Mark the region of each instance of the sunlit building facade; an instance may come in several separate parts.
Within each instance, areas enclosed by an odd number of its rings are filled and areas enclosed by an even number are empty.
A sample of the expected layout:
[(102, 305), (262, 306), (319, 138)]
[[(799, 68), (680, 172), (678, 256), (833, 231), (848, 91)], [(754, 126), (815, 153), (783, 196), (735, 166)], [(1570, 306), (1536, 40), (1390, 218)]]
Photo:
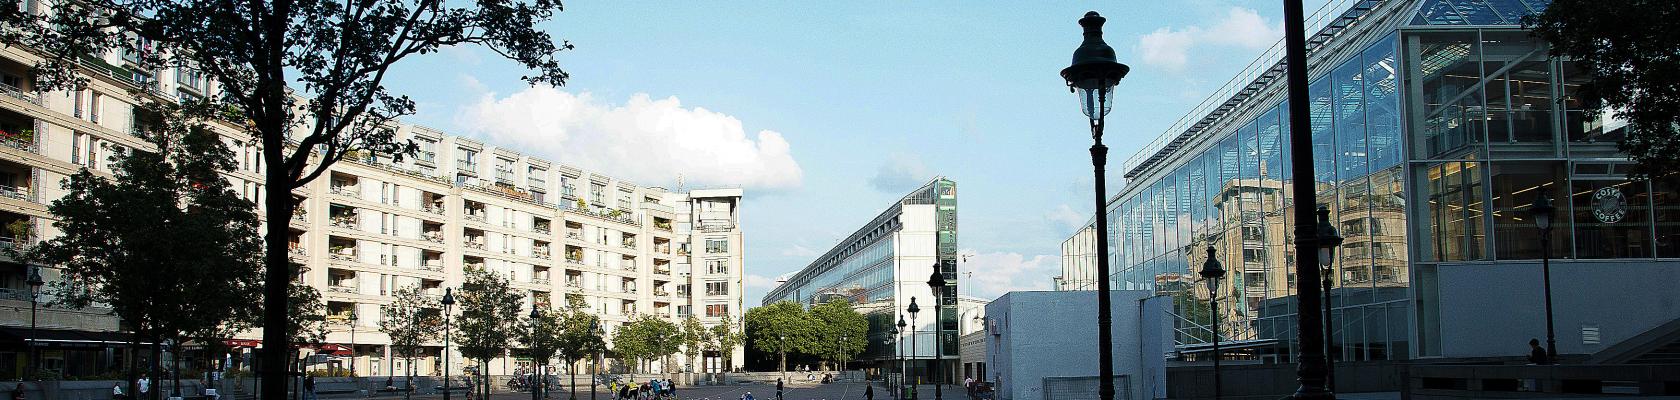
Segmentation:
[[(1550, 58), (1547, 45), (1521, 28), (1520, 17), (1544, 9), (1546, 1), (1454, 0), (1333, 1), (1309, 21), (1310, 109), (1314, 175), (1295, 177), (1290, 169), (1289, 130), (1281, 45), (1275, 47), (1163, 135), (1120, 166), (1128, 182), (1108, 204), (1113, 282), (1118, 289), (1144, 289), (1175, 297), (1174, 317), (1179, 353), (1191, 357), (1207, 350), (1214, 313), (1206, 307), (1209, 294), (1197, 275), (1211, 245), (1229, 273), (1219, 286), (1221, 337), (1229, 356), (1289, 361), (1296, 352), (1296, 290), (1299, 284), (1293, 271), (1293, 184), (1312, 184), (1345, 239), (1330, 270), (1334, 357), (1343, 361), (1508, 355), (1533, 336), (1544, 338), (1538, 231), (1525, 212), (1539, 192), (1551, 193), (1560, 208), (1552, 240), (1554, 290), (1560, 295), (1558, 343), (1562, 354), (1588, 354), (1680, 317), (1680, 306), (1662, 305), (1624, 321), (1602, 322), (1590, 310), (1617, 304), (1593, 285), (1626, 285), (1625, 274), (1655, 274), (1664, 278), (1635, 287), (1672, 285), (1680, 249), (1680, 189), (1670, 182), (1627, 180), (1628, 160), (1616, 147), (1623, 134), (1618, 120), (1586, 109), (1578, 93), (1588, 78), (1572, 60)], [(1091, 247), (1064, 245), (1064, 261)]]
[[(895, 372), (899, 358), (907, 356), (926, 380), (931, 367), (943, 368), (947, 379), (960, 375), (958, 341), (964, 320), (975, 318), (973, 300), (959, 300), (957, 285), (957, 194), (955, 181), (938, 177), (900, 199), (831, 249), (765, 295), (764, 304), (790, 300), (808, 306), (839, 299), (849, 300), (868, 319), (869, 345), (855, 360), (872, 368), (885, 368)], [(935, 267), (939, 268), (948, 283), (942, 296), (944, 306), (936, 314), (933, 290), (926, 284)], [(922, 310), (913, 321), (905, 312), (913, 297)], [(903, 334), (895, 336), (891, 332), (902, 315), (909, 326)], [(936, 337), (943, 341), (941, 351), (935, 351)], [(936, 322), (943, 331), (943, 336), (935, 336)]]

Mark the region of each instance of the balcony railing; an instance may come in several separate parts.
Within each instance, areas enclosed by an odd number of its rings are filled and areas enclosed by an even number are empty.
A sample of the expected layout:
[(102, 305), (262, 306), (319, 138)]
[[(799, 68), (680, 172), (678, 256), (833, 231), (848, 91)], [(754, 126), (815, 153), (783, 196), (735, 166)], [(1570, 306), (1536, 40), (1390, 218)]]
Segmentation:
[(571, 185), (563, 185), (561, 188), (561, 195), (566, 198), (576, 198), (576, 187)]
[(630, 271), (634, 271), (637, 269), (635, 264), (631, 263), (627, 263), (629, 264), (621, 264), (620, 268), (623, 270)]
[(549, 285), (551, 281), (547, 278), (533, 278), (531, 283), (538, 285)]
[(477, 164), (469, 162), (465, 160), (456, 160), (457, 170), (472, 173), (476, 173), (477, 168)]
[(358, 261), (356, 254), (352, 253), (348, 254), (344, 254), (336, 252), (331, 254), (330, 260), (337, 261), (348, 262), (353, 263)]
[(547, 226), (543, 226), (539, 225), (532, 228), (533, 232), (546, 235), (551, 233), (551, 228)]
[(0, 299), (27, 301), (31, 300), (33, 292), (27, 289), (0, 288)]
[(539, 188), (546, 187), (546, 180), (541, 178), (530, 177), (532, 178), (528, 178), (528, 186)]
[(513, 178), (514, 172), (510, 170), (497, 169), (495, 172), (495, 177), (498, 182), (509, 183), (509, 184), (513, 183)]
[(330, 285), (328, 288), (328, 292), (341, 293), (349, 293), (353, 294), (357, 292), (355, 287), (351, 286)]
[(444, 239), (443, 235), (441, 231), (428, 231), (422, 235), (426, 241), (437, 243), (444, 243)]
[(288, 250), (289, 256), (301, 258), (307, 257), (308, 253), (307, 248), (301, 246), (297, 247), (293, 247)]
[(444, 215), (444, 210), (443, 206), (439, 205), (425, 205), (420, 209), (424, 212), (439, 215)]
[(435, 160), (436, 156), (435, 152), (425, 150), (417, 151), (416, 158), (416, 163), (422, 163), (430, 165), (435, 165)]
[(37, 202), (36, 195), (29, 187), (19, 187), (7, 185), (0, 185), (0, 197), (11, 198), (31, 202)]
[(655, 289), (653, 292), (654, 295), (660, 297), (664, 297), (669, 295), (669, 292), (665, 290), (659, 289)]
[(635, 241), (625, 241), (620, 245), (624, 248), (629, 249), (635, 249), (636, 245)]
[(569, 239), (583, 240), (582, 232), (578, 231), (568, 231), (565, 236)]
[(657, 268), (654, 270), (654, 274), (659, 275), (670, 275), (672, 270), (668, 269), (663, 269)]
[(540, 259), (551, 259), (552, 257), (550, 253), (545, 251), (539, 252), (533, 251), (532, 257)]
[(337, 227), (355, 229), (359, 227), (359, 223), (355, 217), (351, 216), (336, 216), (332, 218), (331, 225)]
[(0, 136), (0, 146), (7, 147), (31, 153), (36, 153), (38, 148), (31, 138), (27, 141), (22, 135), (15, 135), (8, 132)]
[(471, 221), (482, 222), (486, 222), (486, 214), (481, 214), (467, 213), (462, 217), (466, 220)]
[(7, 96), (13, 97), (37, 105), (42, 105), (39, 94), (26, 92), (19, 88), (8, 84), (0, 84), (0, 92)]
[(580, 280), (575, 280), (569, 279), (565, 282), (565, 286), (569, 288), (581, 288), (582, 284)]
[(330, 193), (352, 198), (361, 198), (359, 191), (356, 186), (334, 186), (330, 188)]
[(463, 242), (463, 246), (467, 248), (477, 249), (482, 250), (486, 249), (486, 244), (482, 242), (476, 241), (470, 239)]
[(426, 263), (421, 265), (420, 269), (428, 271), (438, 272), (442, 272), (444, 268), (441, 262), (435, 262), (429, 261)]
[(295, 211), (292, 219), (296, 221), (303, 222), (307, 222), (307, 212), (301, 209)]

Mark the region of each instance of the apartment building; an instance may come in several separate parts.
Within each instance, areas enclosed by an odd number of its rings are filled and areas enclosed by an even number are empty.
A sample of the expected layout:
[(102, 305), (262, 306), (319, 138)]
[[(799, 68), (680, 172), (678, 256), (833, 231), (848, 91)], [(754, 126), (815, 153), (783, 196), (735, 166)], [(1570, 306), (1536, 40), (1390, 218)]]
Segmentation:
[[(397, 289), (415, 285), (436, 298), (463, 283), (465, 267), (484, 268), (508, 278), (528, 308), (534, 304), (564, 305), (568, 299), (579, 299), (600, 318), (609, 337), (616, 328), (646, 314), (678, 322), (692, 314), (708, 325), (737, 323), (742, 312), (743, 240), (740, 218), (741, 188), (676, 191), (637, 185), (601, 171), (590, 171), (416, 125), (398, 125), (398, 137), (419, 144), (419, 153), (399, 160), (371, 154), (351, 155), (307, 186), (293, 191), (299, 207), (290, 224), (289, 251), (306, 268), (298, 279), (320, 290), (330, 318), (322, 366), (352, 369), (363, 376), (399, 373), (409, 366), (391, 356), (388, 339), (378, 328), (382, 308)], [(214, 83), (191, 71), (140, 71), (115, 54), (82, 62), (91, 85), (80, 91), (37, 91), (28, 70), (37, 58), (25, 49), (0, 48), (0, 218), (0, 247), (22, 247), (56, 235), (46, 205), (63, 195), (58, 183), (82, 168), (109, 175), (111, 155), (128, 149), (146, 151), (151, 146), (133, 134), (135, 95), (169, 99), (212, 94)], [(69, 375), (94, 375), (122, 362), (124, 337), (116, 320), (103, 310), (42, 309), (37, 320), (39, 337), (56, 339), (42, 346), (42, 367)], [(29, 267), (0, 254), (0, 342), (0, 378), (19, 376), (29, 329)], [(260, 147), (235, 127), (224, 127), (227, 143), (237, 156), (239, 167), (226, 175), (244, 196), (260, 205), (263, 183)], [(429, 344), (414, 366), (418, 374), (442, 374), (442, 339)], [(250, 349), (261, 345), (259, 331), (227, 339), (246, 354), (229, 360), (236, 368), (250, 361)], [(511, 356), (482, 367), (499, 375), (530, 363)], [(713, 371), (727, 368), (718, 354), (709, 353), (691, 365)], [(457, 374), (470, 364), (451, 347), (450, 370)], [(691, 364), (679, 355), (671, 367), (654, 363), (655, 370), (673, 372)], [(47, 282), (58, 278), (50, 265), (41, 270)], [(745, 359), (738, 348), (735, 363)]]

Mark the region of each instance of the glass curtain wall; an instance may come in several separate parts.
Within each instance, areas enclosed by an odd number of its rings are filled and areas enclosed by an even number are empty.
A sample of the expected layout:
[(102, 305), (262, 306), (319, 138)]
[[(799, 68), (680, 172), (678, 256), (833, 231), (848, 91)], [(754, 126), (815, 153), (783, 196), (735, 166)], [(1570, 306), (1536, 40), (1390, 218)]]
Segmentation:
[[(1293, 271), (1291, 178), (1287, 145), (1287, 107), (1279, 103), (1255, 113), (1204, 141), (1201, 152), (1185, 154), (1148, 180), (1134, 181), (1126, 196), (1111, 204), (1121, 253), (1113, 256), (1119, 288), (1155, 291), (1173, 297), (1176, 338), (1179, 345), (1196, 346), (1210, 342), (1215, 313), (1208, 305), (1209, 295), (1218, 296), (1221, 338), (1238, 354), (1287, 362), (1295, 351), (1295, 294), (1298, 285), (1322, 282), (1297, 282)], [(1373, 360), (1403, 358), (1408, 354), (1407, 264), (1404, 178), (1399, 85), (1396, 73), (1398, 41), (1391, 35), (1339, 65), (1311, 85), (1316, 174), (1313, 178), (1320, 202), (1330, 208), (1347, 241), (1331, 276), (1339, 360)], [(1211, 246), (1229, 272), (1215, 293), (1209, 294), (1197, 274)]]

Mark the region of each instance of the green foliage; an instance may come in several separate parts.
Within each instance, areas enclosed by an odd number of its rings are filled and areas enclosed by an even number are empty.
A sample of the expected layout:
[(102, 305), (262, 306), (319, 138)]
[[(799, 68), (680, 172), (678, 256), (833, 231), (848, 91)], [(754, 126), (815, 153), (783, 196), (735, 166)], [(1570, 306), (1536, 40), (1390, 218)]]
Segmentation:
[(567, 359), (569, 363), (574, 363), (578, 360), (590, 357), (607, 349), (604, 340), (595, 330), (599, 323), (599, 318), (587, 311), (586, 306), (581, 299), (569, 299), (564, 316), (560, 321), (559, 346), (558, 351), (561, 357)]
[(651, 316), (644, 316), (614, 331), (613, 337), (613, 351), (622, 358), (628, 359), (638, 366), (640, 362), (667, 356), (678, 352), (680, 329), (676, 324)]
[(144, 138), (156, 148), (124, 152), (114, 157), (115, 177), (108, 178), (83, 170), (62, 184), (67, 193), (48, 208), (57, 220), (54, 225), (62, 234), (28, 250), (23, 257), (34, 263), (59, 266), (61, 278), (47, 288), (61, 305), (80, 309), (96, 304), (106, 305), (142, 337), (155, 340), (215, 335), (230, 327), (250, 325), (259, 313), (258, 304), (250, 300), (261, 295), (259, 220), (252, 203), (241, 198), (222, 175), (234, 168), (233, 154), (208, 126), (202, 109), (146, 103), (135, 109), (139, 116), (159, 122)]
[(706, 328), (695, 316), (691, 315), (681, 323), (681, 342), (688, 365), (687, 366), (689, 371), (695, 371), (694, 366), (695, 361), (703, 350), (712, 342), (712, 331)]
[(526, 354), (537, 360), (542, 364), (547, 364), (547, 360), (553, 359), (563, 345), (562, 341), (563, 329), (562, 322), (569, 314), (550, 309), (543, 309), (536, 318), (525, 317), (523, 325), (514, 327), (516, 339), (520, 345), (524, 347)]
[(443, 322), (436, 310), (440, 307), (435, 300), (425, 295), (417, 284), (397, 289), (392, 295), (393, 301), (383, 308), (379, 330), (389, 336), (393, 355), (413, 359), (423, 343), (439, 336)]
[(316, 369), (307, 371), (308, 376), (321, 377), (353, 377), (357, 376), (347, 369), (339, 368), (329, 368), (327, 369)]
[(825, 359), (839, 362), (853, 358), (864, 350), (868, 344), (867, 337), (868, 321), (863, 315), (854, 310), (850, 302), (842, 299), (818, 305), (811, 308), (809, 313), (817, 329), (818, 340), (811, 344), (810, 353)]
[(463, 356), (484, 362), (502, 355), (510, 346), (516, 332), (520, 329), (522, 296), (512, 288), (506, 278), (481, 268), (468, 267), (465, 271), (465, 277), (461, 290), (455, 293), (458, 303), (459, 316), (454, 327), (455, 341)]
[(1626, 139), (1619, 145), (1637, 164), (1633, 176), (1647, 178), (1665, 176), (1680, 168), (1680, 60), (1675, 49), (1680, 40), (1680, 3), (1672, 0), (1626, 0), (1622, 1), (1554, 0), (1542, 13), (1524, 17), (1524, 24), (1533, 30), (1534, 35), (1551, 43), (1551, 56), (1570, 58), (1593, 78), (1579, 90), (1588, 109), (1613, 111), (1628, 122)]
[(767, 353), (779, 355), (779, 370), (785, 371), (788, 353), (803, 353), (810, 354), (818, 338), (819, 332), (809, 315), (799, 304), (791, 301), (784, 301), (748, 310), (744, 317), (746, 335), (750, 336), (755, 349)]
[(719, 351), (723, 358), (725, 367), (732, 366), (734, 350), (741, 345), (745, 337), (744, 333), (734, 327), (741, 325), (738, 320), (728, 320), (724, 323), (710, 327), (712, 341), (708, 346), (709, 349)]

